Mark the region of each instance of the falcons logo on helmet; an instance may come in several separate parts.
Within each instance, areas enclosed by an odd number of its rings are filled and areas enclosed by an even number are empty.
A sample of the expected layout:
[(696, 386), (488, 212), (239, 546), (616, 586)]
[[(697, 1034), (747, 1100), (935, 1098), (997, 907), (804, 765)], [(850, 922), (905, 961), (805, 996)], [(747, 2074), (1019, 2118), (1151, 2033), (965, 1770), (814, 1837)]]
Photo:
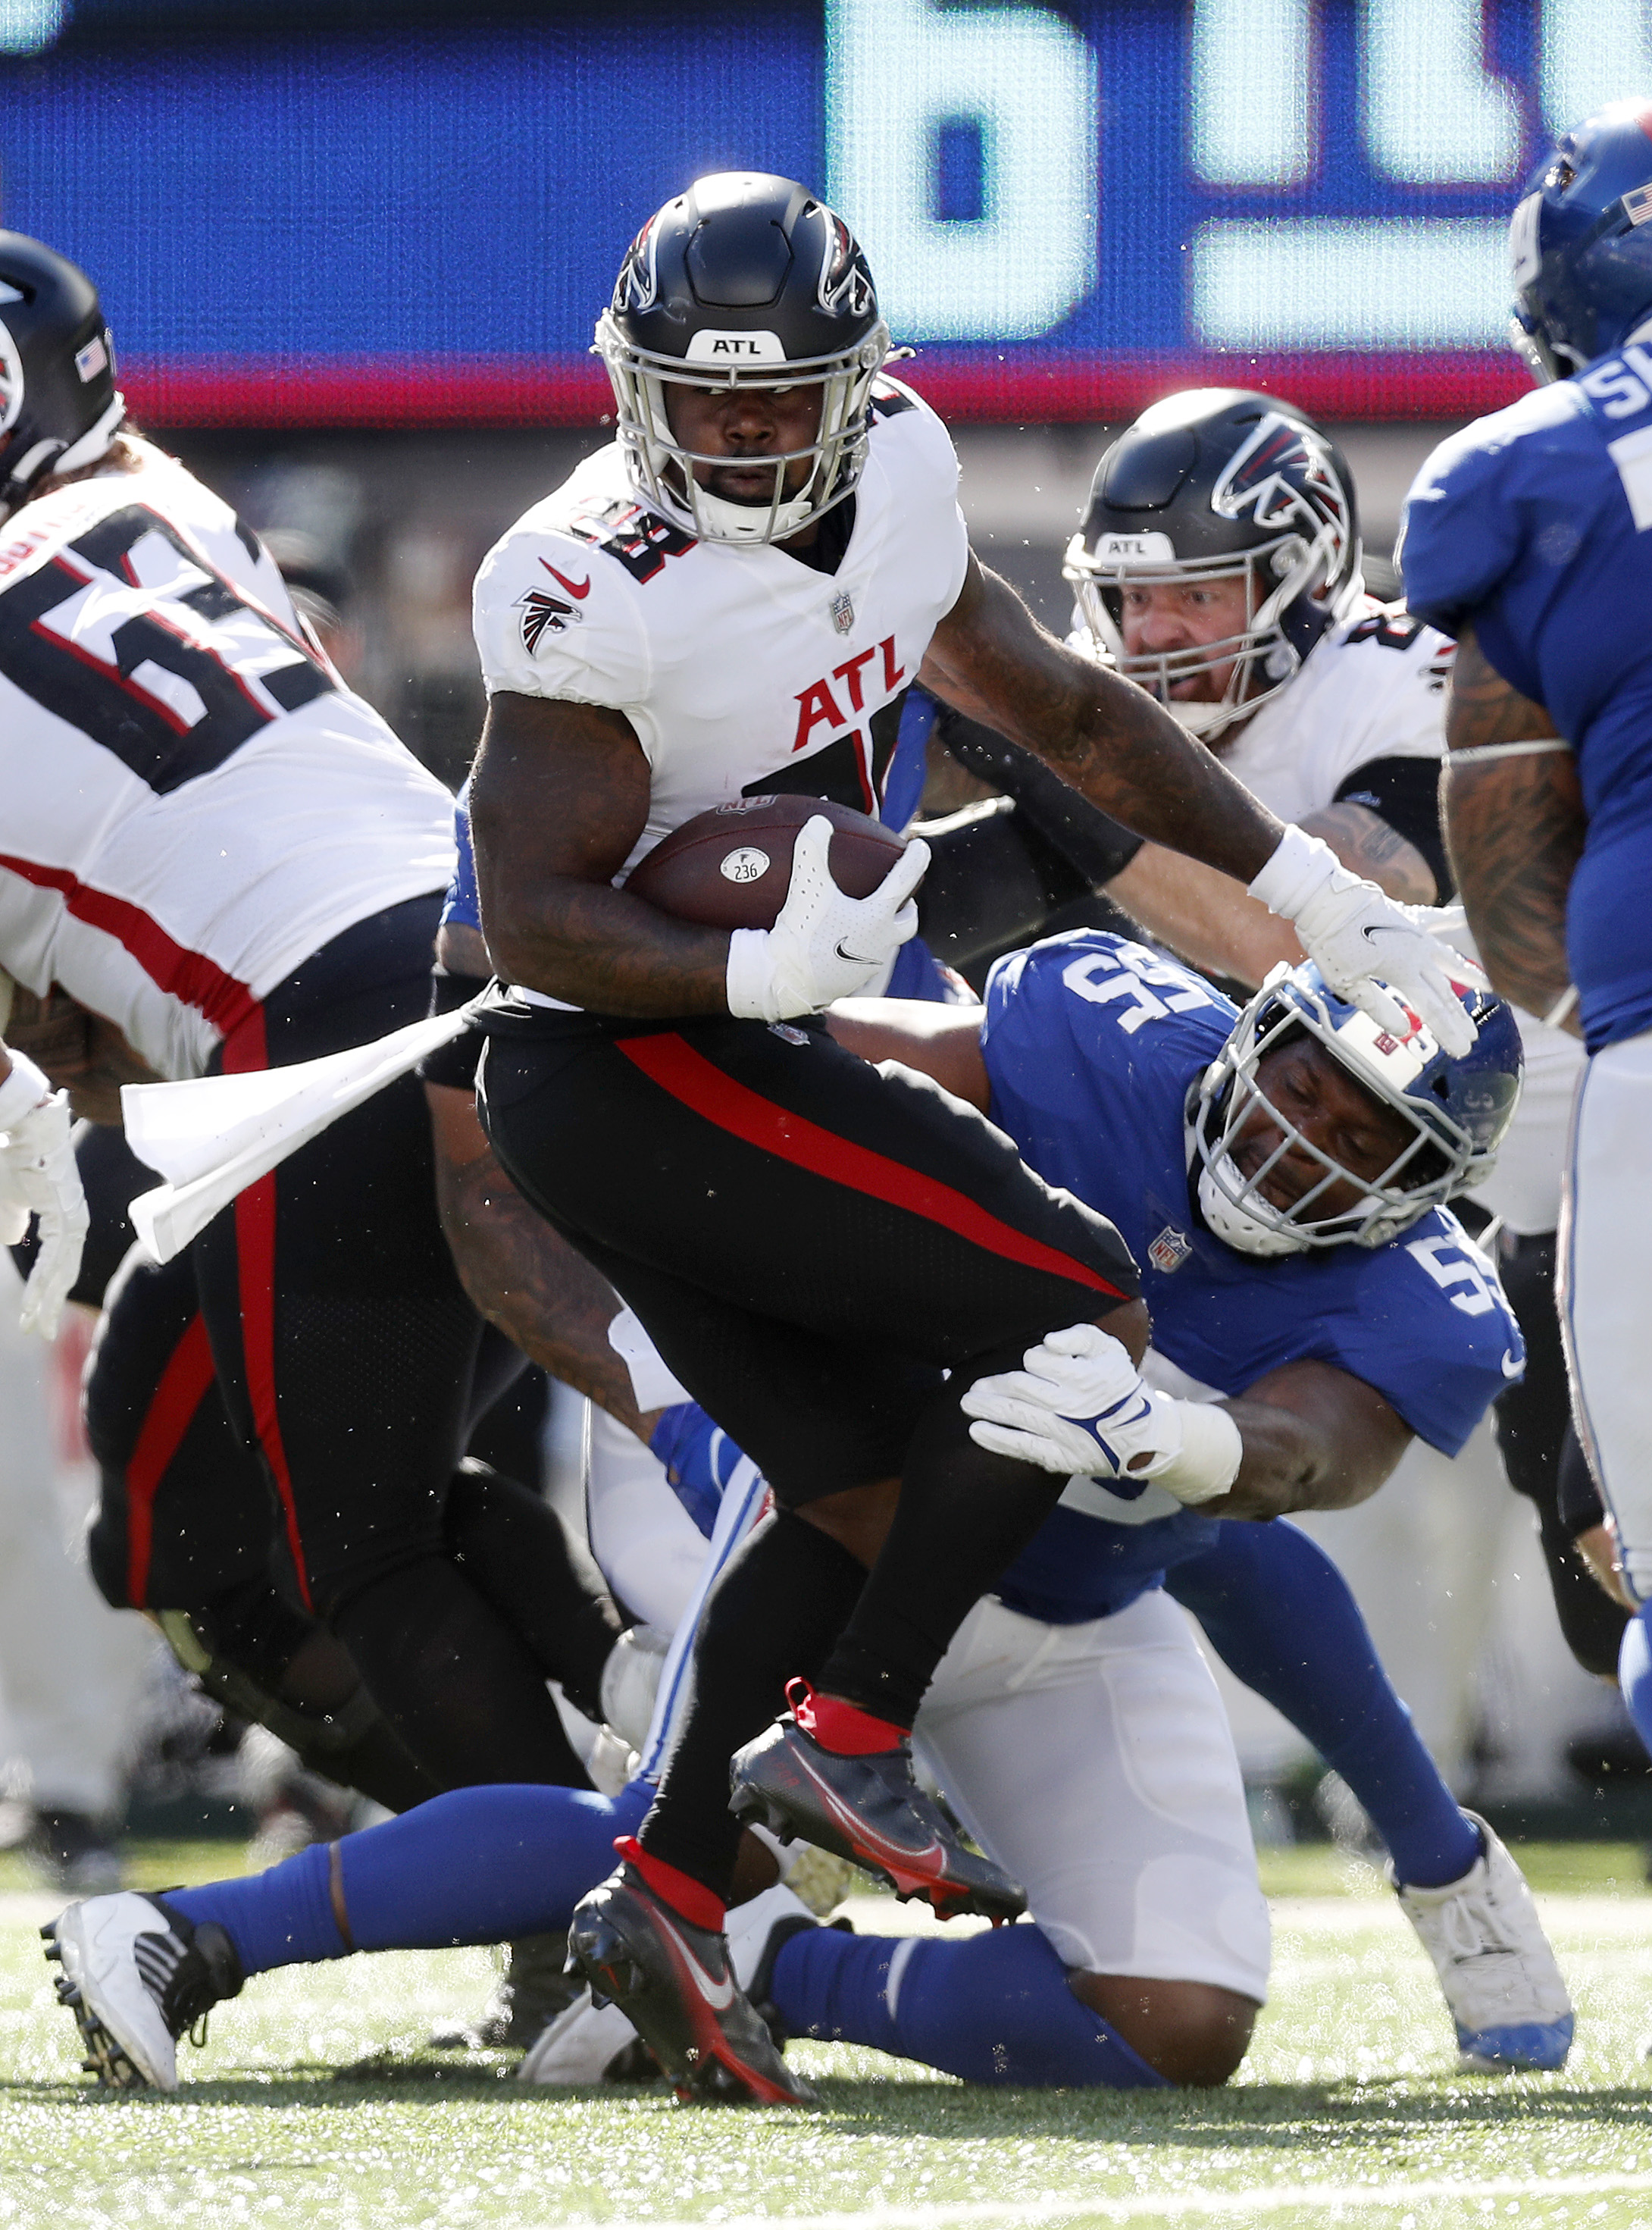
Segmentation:
[(1212, 490), (1211, 508), (1220, 516), (1236, 519), (1248, 510), (1257, 530), (1282, 531), (1296, 523), (1313, 533), (1329, 523), (1346, 538), (1349, 530), (1347, 499), (1323, 448), (1308, 428), (1272, 411), (1263, 417), (1250, 437), (1236, 453)]
[(576, 623), (583, 617), (573, 604), (538, 589), (531, 589), (516, 601), (522, 616), (521, 626), (524, 642), (530, 655), (535, 654), (545, 631), (564, 632), (570, 620)]

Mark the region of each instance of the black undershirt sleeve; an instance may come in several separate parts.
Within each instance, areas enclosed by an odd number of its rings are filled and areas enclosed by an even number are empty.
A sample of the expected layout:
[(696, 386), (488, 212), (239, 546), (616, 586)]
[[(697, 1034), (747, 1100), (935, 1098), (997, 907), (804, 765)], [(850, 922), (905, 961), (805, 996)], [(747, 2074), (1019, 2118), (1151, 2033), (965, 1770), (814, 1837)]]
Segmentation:
[(1099, 889), (1122, 870), (1141, 848), (1142, 840), (1117, 823), (1027, 750), (943, 705), (937, 714), (937, 732), (949, 755), (970, 773), (1014, 800), (1019, 816), (1067, 864), (1088, 890)]
[(1440, 761), (1430, 757), (1398, 756), (1369, 760), (1349, 773), (1335, 793), (1335, 802), (1354, 802), (1366, 808), (1413, 846), (1430, 867), (1436, 881), (1436, 903), (1446, 904), (1456, 895), (1446, 854), (1439, 810)]

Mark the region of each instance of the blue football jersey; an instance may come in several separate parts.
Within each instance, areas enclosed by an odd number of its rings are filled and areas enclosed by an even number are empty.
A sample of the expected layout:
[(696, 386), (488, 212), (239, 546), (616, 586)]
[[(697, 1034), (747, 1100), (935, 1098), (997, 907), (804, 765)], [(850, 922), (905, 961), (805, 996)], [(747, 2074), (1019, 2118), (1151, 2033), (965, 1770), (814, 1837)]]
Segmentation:
[(1652, 859), (1652, 353), (1633, 343), (1573, 378), (1538, 390), (1441, 444), (1425, 465), (1407, 499), (1401, 554), (1411, 610), (1451, 635), (1471, 624), (1488, 658), (1514, 689), (1546, 706), (1575, 753), (1590, 826), (1567, 907), (1570, 964), (1590, 1049), (1652, 1029), (1652, 913), (1643, 897)]
[[(1522, 1370), (1524, 1344), (1493, 1269), (1449, 1211), (1431, 1211), (1383, 1249), (1346, 1247), (1263, 1261), (1236, 1252), (1205, 1230), (1195, 1205), (1185, 1110), (1189, 1091), (1227, 1040), (1237, 1010), (1201, 976), (1139, 945), (1102, 931), (1084, 930), (1052, 938), (999, 963), (989, 980), (983, 1041), (994, 1118), (1038, 1174), (1086, 1202), (1116, 1224), (1140, 1265), (1156, 1355), (1201, 1385), (1233, 1396), (1285, 1363), (1316, 1357), (1375, 1387), (1418, 1435), (1450, 1455), (1460, 1450), (1497, 1391)], [(1181, 1508), (1166, 1489), (1077, 1482), (998, 1590), (1012, 1605), (1057, 1622), (1091, 1618), (1120, 1608), (1166, 1568), (1210, 1544), (1217, 1522)]]
[(479, 907), (473, 851), (468, 816), (469, 779), (468, 776), (454, 801), (453, 829), (456, 851), (455, 868), (447, 893), (440, 919), (443, 925), (452, 923), (480, 931)]

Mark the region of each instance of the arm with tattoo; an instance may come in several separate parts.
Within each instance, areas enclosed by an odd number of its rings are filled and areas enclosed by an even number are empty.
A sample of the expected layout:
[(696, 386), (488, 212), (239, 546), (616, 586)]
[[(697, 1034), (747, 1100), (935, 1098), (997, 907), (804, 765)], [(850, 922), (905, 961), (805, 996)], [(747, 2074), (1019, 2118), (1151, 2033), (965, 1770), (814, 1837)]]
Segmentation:
[(440, 1215), (461, 1281), (478, 1311), (552, 1376), (588, 1396), (645, 1441), (654, 1421), (639, 1415), (627, 1366), (608, 1343), (607, 1330), (622, 1305), (606, 1279), (528, 1205), (499, 1166), (480, 1128), (471, 1093), (427, 1083), (436, 1152), (436, 1188)]
[[(1570, 988), (1565, 922), (1569, 885), (1583, 848), (1585, 822), (1575, 762), (1565, 746), (1530, 751), (1507, 751), (1502, 746), (1555, 738), (1554, 723), (1545, 708), (1515, 693), (1480, 651), (1471, 630), (1464, 632), (1456, 661), (1448, 717), (1449, 757), (1443, 778), (1445, 832), (1458, 886), (1483, 964), (1497, 992), (1538, 1017), (1548, 1015)], [(1565, 1025), (1578, 1034), (1575, 1015)]]
[(503, 978), (599, 1012), (647, 1017), (725, 1012), (729, 934), (673, 918), (611, 885), (646, 823), (651, 770), (634, 733), (623, 714), (604, 708), (504, 693), (492, 697), (472, 781), (471, 818), (485, 934), (495, 964)]
[[(1293, 927), (1250, 896), (1238, 880), (1158, 845), (1146, 845), (1106, 886), (1107, 896), (1151, 935), (1199, 969), (1255, 988), (1281, 962), (1293, 965), (1303, 957)], [(1437, 894), (1432, 873), (1419, 851), (1368, 807), (1344, 801), (1302, 817), (1301, 826), (1326, 841), (1343, 864), (1405, 903), (1431, 904)]]
[(1248, 883), (1279, 844), (1282, 827), (1231, 774), (1141, 688), (1067, 648), (1038, 626), (1012, 588), (971, 558), (963, 590), (932, 639), (920, 678), (936, 695), (1042, 757), (1086, 796), (1132, 831)]

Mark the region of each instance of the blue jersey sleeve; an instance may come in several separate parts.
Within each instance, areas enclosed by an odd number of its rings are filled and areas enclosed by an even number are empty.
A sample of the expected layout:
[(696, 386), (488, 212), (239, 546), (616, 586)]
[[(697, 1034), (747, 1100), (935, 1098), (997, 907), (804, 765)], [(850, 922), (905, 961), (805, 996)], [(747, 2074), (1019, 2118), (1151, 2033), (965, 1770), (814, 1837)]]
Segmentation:
[(479, 909), (473, 853), (468, 815), (469, 781), (467, 777), (455, 801), (453, 810), (456, 861), (441, 914), (441, 925), (454, 924), (480, 931)]
[(1323, 1357), (1379, 1390), (1418, 1436), (1449, 1456), (1458, 1453), (1500, 1390), (1522, 1374), (1526, 1347), (1494, 1267), (1450, 1214), (1436, 1211), (1368, 1260), (1347, 1305), (1327, 1320)]
[(1403, 570), (1407, 605), (1412, 614), (1453, 637), (1495, 591), (1516, 558), (1520, 545), (1520, 523), (1501, 496), (1500, 467), (1504, 452), (1482, 425), (1471, 427), (1440, 445), (1429, 457), (1407, 495), (1397, 558)]

